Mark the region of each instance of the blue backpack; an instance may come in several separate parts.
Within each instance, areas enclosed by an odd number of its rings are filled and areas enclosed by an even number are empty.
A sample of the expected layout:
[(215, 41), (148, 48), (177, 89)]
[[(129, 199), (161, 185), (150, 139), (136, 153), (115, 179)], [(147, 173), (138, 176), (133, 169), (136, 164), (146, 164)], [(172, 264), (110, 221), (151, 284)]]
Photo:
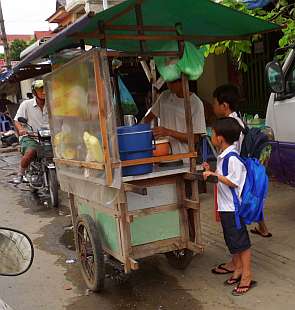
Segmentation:
[(237, 158), (243, 163), (247, 170), (247, 174), (244, 186), (241, 197), (241, 204), (234, 188), (230, 188), (232, 194), (235, 207), (235, 217), (237, 229), (241, 228), (240, 218), (242, 218), (245, 224), (249, 225), (255, 222), (259, 222), (263, 220), (263, 214), (264, 202), (267, 196), (268, 190), (268, 179), (265, 168), (257, 159), (253, 158), (242, 158), (236, 152), (231, 152), (226, 155), (223, 162), (222, 171), (224, 176), (228, 176), (228, 170), (229, 158), (233, 156)]

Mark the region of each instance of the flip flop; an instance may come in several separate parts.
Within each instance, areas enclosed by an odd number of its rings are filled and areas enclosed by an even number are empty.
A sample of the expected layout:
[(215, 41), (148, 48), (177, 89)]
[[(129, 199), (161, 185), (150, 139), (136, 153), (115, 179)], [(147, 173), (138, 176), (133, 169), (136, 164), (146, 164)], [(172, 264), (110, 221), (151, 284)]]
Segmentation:
[[(257, 286), (257, 282), (255, 281), (251, 281), (249, 285), (247, 286), (239, 286), (239, 285), (232, 291), (232, 295), (235, 296), (240, 296), (244, 295), (249, 292), (249, 290)], [(238, 289), (246, 289), (246, 291), (242, 292), (238, 292)]]
[[(229, 274), (235, 272), (233, 271), (232, 271), (224, 267), (226, 263), (223, 263), (219, 265), (211, 270), (212, 273), (215, 274), (220, 275), (224, 275)], [(224, 272), (217, 271), (217, 269), (223, 270)]]
[(227, 286), (231, 286), (239, 283), (241, 279), (241, 276), (237, 278), (234, 278), (233, 276), (231, 277), (224, 282), (224, 285)]
[(266, 235), (262, 234), (255, 226), (255, 228), (250, 230), (251, 233), (254, 234), (258, 235), (264, 238), (269, 238), (273, 236), (271, 235), (273, 234), (269, 233)]

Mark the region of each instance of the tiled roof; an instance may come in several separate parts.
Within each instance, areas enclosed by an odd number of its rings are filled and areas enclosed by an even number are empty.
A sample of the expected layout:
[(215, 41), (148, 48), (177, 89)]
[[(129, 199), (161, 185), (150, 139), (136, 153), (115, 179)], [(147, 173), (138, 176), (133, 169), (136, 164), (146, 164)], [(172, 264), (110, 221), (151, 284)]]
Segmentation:
[(52, 37), (53, 35), (51, 31), (35, 31), (34, 34), (36, 40), (38, 40), (44, 38)]

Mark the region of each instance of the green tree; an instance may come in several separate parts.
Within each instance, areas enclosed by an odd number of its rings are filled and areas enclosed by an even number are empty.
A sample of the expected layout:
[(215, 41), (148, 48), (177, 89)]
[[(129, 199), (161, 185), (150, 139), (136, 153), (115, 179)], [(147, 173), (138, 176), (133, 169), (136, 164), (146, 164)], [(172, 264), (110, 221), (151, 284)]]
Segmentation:
[[(223, 0), (219, 2), (226, 6), (243, 12), (250, 15), (278, 24), (282, 26), (282, 37), (279, 42), (279, 46), (282, 47), (295, 43), (295, 3), (289, 4), (288, 0), (277, 0), (275, 6), (270, 12), (262, 9), (257, 9), (251, 10), (247, 9), (246, 5), (236, 0)], [(247, 71), (247, 65), (243, 61), (243, 56), (245, 53), (250, 54), (252, 50), (252, 43), (261, 39), (261, 35), (254, 35), (251, 40), (241, 41), (224, 41), (208, 46), (207, 55), (212, 54), (219, 55), (223, 54), (228, 50), (234, 62), (237, 63), (239, 70)]]
[(33, 40), (29, 42), (22, 40), (17, 39), (13, 41), (10, 46), (10, 54), (11, 60), (17, 61), (20, 60), (20, 55), (23, 50), (24, 50), (36, 40)]

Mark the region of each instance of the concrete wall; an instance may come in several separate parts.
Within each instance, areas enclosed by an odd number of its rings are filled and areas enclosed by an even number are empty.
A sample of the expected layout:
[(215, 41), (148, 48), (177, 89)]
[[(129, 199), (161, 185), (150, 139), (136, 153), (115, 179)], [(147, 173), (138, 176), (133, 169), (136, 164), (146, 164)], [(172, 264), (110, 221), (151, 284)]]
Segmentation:
[(212, 100), (212, 93), (215, 89), (217, 87), (224, 83), (228, 83), (228, 64), (226, 55), (216, 56), (211, 54), (206, 60), (204, 69), (204, 73), (198, 81), (198, 95), (202, 98), (209, 102), (213, 101)]

